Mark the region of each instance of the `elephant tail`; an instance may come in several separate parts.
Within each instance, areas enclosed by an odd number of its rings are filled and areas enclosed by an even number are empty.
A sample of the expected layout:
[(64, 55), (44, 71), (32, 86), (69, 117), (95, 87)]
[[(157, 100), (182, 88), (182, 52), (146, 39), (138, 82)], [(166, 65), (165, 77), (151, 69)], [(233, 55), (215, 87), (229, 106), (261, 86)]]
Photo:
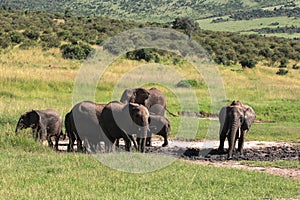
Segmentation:
[(166, 108), (165, 109), (170, 115), (174, 117), (178, 117), (178, 115), (174, 114), (171, 112)]

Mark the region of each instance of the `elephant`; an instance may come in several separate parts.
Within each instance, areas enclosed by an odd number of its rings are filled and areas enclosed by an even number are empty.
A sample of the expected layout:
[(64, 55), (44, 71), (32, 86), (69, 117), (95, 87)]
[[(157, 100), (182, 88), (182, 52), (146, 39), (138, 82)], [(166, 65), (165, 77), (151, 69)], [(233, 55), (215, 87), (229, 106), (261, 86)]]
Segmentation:
[[(94, 153), (98, 151), (101, 151), (101, 147), (100, 142), (105, 140), (104, 134), (100, 126), (99, 121), (102, 111), (106, 104), (98, 104), (91, 101), (83, 101), (76, 104), (69, 113), (66, 114), (65, 119), (65, 123), (66, 133), (69, 138), (68, 151), (74, 151), (73, 147), (76, 139), (77, 143), (77, 150), (81, 152), (85, 150), (91, 153)], [(84, 146), (83, 144), (84, 141)]]
[(127, 104), (117, 101), (112, 101), (105, 106), (100, 117), (99, 122), (105, 134), (109, 140), (108, 146), (109, 146), (108, 150), (113, 150), (112, 146), (114, 146), (118, 139), (123, 138), (125, 143), (125, 151), (131, 151), (131, 141), (134, 141), (132, 136), (133, 132), (137, 134), (138, 147), (138, 151), (143, 152), (145, 151), (145, 144), (147, 133), (149, 130), (149, 113), (148, 109), (144, 106), (140, 104), (132, 103), (127, 103)]
[(166, 101), (165, 97), (162, 93), (161, 91), (156, 88), (152, 88), (148, 90), (147, 90), (143, 88), (133, 88), (131, 89), (125, 89), (121, 97), (120, 101), (123, 103), (127, 103), (129, 102), (141, 104), (147, 107), (148, 108), (150, 113), (159, 115), (164, 116), (165, 114), (165, 110), (172, 116), (177, 116), (166, 109)]
[(62, 119), (60, 115), (55, 111), (51, 109), (46, 109), (48, 110), (31, 110), (27, 112), (24, 114), (22, 114), (18, 121), (15, 132), (18, 133), (18, 130), (27, 129), (25, 128), (30, 128), (32, 129), (32, 133), (35, 140), (36, 141), (39, 139), (40, 142), (47, 140), (49, 145), (52, 149), (53, 143), (51, 139), (52, 136), (56, 137), (55, 138), (55, 150), (58, 150), (58, 142), (61, 136), (65, 137), (65, 136), (62, 131)]
[(164, 142), (162, 145), (162, 147), (164, 147), (168, 145), (168, 137), (170, 133), (170, 124), (169, 120), (165, 117), (163, 116), (150, 114), (150, 122), (149, 127), (150, 131), (146, 140), (146, 146), (151, 146), (152, 144), (151, 140), (152, 134), (154, 134), (162, 136), (164, 138)]
[(227, 159), (232, 159), (233, 153), (235, 149), (236, 140), (239, 139), (238, 144), (238, 152), (243, 155), (243, 148), (246, 135), (254, 121), (256, 117), (254, 110), (250, 106), (246, 105), (239, 101), (234, 101), (229, 105), (223, 106), (219, 113), (220, 131), (220, 142), (218, 150), (220, 152), (224, 152), (224, 142), (227, 136), (228, 139), (229, 147)]

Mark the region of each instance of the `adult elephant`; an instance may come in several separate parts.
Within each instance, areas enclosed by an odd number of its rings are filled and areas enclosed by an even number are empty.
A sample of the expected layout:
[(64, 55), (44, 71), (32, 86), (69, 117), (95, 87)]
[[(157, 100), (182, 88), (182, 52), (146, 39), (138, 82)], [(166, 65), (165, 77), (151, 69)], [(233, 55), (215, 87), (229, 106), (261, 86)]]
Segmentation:
[(113, 145), (115, 145), (117, 139), (123, 138), (125, 143), (125, 147), (126, 151), (131, 151), (131, 146), (132, 134), (137, 133), (138, 149), (141, 153), (145, 151), (145, 142), (149, 128), (149, 112), (147, 108), (141, 104), (131, 103), (124, 104), (124, 103), (117, 101), (112, 101), (105, 106), (100, 117), (99, 122), (105, 134), (109, 140), (109, 149), (111, 150)]
[(164, 138), (164, 142), (162, 145), (162, 147), (164, 147), (168, 145), (168, 137), (170, 133), (170, 124), (169, 120), (165, 117), (163, 116), (150, 114), (150, 122), (149, 127), (150, 131), (147, 137), (146, 144), (146, 146), (151, 146), (152, 144), (152, 140), (151, 142), (152, 136), (152, 134), (154, 134), (162, 136)]
[(149, 109), (149, 112), (158, 115), (164, 116), (165, 114), (165, 109), (170, 115), (175, 116), (177, 116), (167, 110), (166, 106), (166, 99), (162, 92), (156, 88), (152, 88), (148, 90), (147, 90), (143, 88), (133, 88), (131, 89), (125, 89), (121, 97), (120, 101), (123, 103), (127, 103), (129, 102), (141, 104), (145, 106)]
[(66, 132), (69, 138), (68, 151), (73, 151), (74, 142), (77, 141), (77, 151), (84, 151), (85, 148), (89, 153), (93, 153), (101, 151), (101, 141), (105, 142), (104, 134), (100, 126), (99, 121), (102, 111), (106, 104), (98, 104), (94, 102), (90, 101), (82, 101), (74, 106), (70, 112), (66, 114), (65, 119), (65, 124)]
[(17, 124), (15, 132), (18, 133), (18, 131), (23, 129), (30, 128), (32, 129), (32, 133), (35, 140), (39, 140), (41, 142), (47, 140), (49, 145), (52, 149), (53, 143), (51, 139), (52, 136), (56, 137), (55, 138), (55, 149), (58, 150), (58, 142), (60, 138), (60, 136), (65, 136), (62, 132), (62, 119), (60, 115), (55, 111), (51, 109), (46, 109), (48, 110), (31, 110), (21, 115)]
[(224, 142), (227, 136), (229, 145), (228, 154), (228, 159), (232, 159), (233, 153), (235, 149), (236, 140), (239, 139), (238, 144), (238, 152), (242, 154), (243, 152), (243, 148), (246, 135), (254, 121), (256, 117), (254, 110), (250, 106), (246, 105), (239, 101), (234, 101), (229, 105), (227, 105), (222, 108), (219, 114), (220, 128), (220, 144), (218, 148), (219, 152), (224, 152)]

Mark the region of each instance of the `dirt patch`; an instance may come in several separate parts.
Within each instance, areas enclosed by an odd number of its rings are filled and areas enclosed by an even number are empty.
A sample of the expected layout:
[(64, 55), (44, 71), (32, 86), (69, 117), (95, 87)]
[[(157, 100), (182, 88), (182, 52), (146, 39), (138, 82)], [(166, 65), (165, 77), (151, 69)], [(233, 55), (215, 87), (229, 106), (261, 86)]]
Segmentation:
[[(227, 153), (219, 154), (216, 147), (218, 142), (212, 143), (213, 148), (203, 148), (204, 143), (198, 142), (177, 141), (173, 142), (169, 147), (163, 148), (159, 146), (159, 145), (147, 148), (147, 153), (159, 153), (163, 154), (177, 157), (197, 164), (214, 166), (217, 167), (225, 167), (258, 171), (275, 175), (291, 178), (300, 181), (300, 169), (288, 169), (277, 167), (257, 167), (241, 164), (241, 161), (247, 160), (250, 161), (277, 161), (281, 160), (292, 161), (299, 161), (300, 166), (300, 145), (295, 143), (279, 142), (261, 142), (257, 141), (249, 142), (245, 143), (244, 155), (239, 155), (235, 154), (232, 160), (227, 161)], [(173, 145), (176, 144), (182, 144), (180, 145)]]

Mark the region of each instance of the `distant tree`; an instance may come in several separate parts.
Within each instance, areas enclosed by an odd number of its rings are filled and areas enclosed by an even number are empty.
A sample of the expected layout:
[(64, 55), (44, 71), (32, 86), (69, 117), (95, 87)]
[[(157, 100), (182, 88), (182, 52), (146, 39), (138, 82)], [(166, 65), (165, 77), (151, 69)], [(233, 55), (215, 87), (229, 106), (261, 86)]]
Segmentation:
[(10, 39), (12, 43), (16, 44), (20, 44), (23, 40), (24, 39), (22, 34), (19, 32), (13, 31), (15, 32), (11, 32), (10, 35)]
[(196, 30), (198, 30), (200, 29), (199, 24), (192, 19), (191, 19), (187, 17), (183, 17), (181, 18), (177, 18), (174, 20), (172, 24), (174, 29), (182, 29), (186, 35), (189, 35), (187, 36), (191, 37), (191, 33)]
[(245, 67), (250, 68), (254, 68), (255, 67), (257, 62), (255, 60), (251, 59), (243, 58), (245, 59), (240, 60), (239, 64), (240, 63), (242, 67), (243, 68), (247, 68)]
[(39, 33), (40, 32), (36, 31), (30, 29), (26, 29), (23, 33), (24, 36), (28, 38), (33, 40), (37, 40), (39, 37)]
[(11, 41), (10, 38), (3, 36), (5, 37), (1, 36), (0, 39), (0, 45), (2, 49), (3, 47), (3, 49), (7, 48), (11, 45)]
[(288, 70), (284, 69), (280, 68), (282, 69), (280, 69), (275, 73), (278, 75), (286, 75), (288, 72)]
[(279, 68), (286, 68), (288, 64), (289, 61), (288, 60), (284, 58), (285, 59), (281, 59), (280, 62)]

